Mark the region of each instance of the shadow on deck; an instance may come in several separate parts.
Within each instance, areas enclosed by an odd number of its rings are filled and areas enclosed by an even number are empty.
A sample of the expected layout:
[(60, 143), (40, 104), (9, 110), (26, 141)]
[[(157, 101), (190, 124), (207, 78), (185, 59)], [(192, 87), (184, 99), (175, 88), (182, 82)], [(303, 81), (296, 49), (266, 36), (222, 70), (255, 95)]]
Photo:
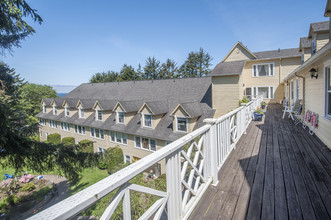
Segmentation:
[(236, 149), (232, 151), (219, 173), (219, 183), (216, 187), (210, 186), (189, 219), (303, 219), (331, 219), (331, 152), (316, 136), (312, 136), (299, 125), (294, 126), (290, 119), (282, 119), (282, 106), (273, 103), (268, 109), (262, 122), (252, 122), (247, 130), (247, 134), (242, 136), (237, 145)]

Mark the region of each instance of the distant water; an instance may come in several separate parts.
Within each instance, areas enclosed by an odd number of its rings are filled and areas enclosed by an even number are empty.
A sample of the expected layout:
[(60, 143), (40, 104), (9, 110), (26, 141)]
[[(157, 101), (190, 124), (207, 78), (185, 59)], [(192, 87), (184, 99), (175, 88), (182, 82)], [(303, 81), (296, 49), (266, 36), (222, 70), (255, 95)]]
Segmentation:
[(65, 96), (67, 93), (57, 93), (58, 96), (61, 97)]

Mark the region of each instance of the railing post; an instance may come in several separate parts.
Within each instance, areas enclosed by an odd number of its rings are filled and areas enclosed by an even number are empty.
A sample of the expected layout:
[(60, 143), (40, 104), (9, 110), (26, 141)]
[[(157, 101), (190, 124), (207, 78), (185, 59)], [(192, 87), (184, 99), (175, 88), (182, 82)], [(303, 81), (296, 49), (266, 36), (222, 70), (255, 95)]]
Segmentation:
[(244, 125), (245, 123), (244, 128), (243, 134), (247, 134), (246, 130), (247, 126), (247, 121), (248, 123), (247, 118), (247, 110), (248, 106), (247, 108), (247, 103), (242, 103), (241, 106), (244, 106), (244, 111), (243, 109), (244, 115)]
[(182, 188), (181, 177), (181, 158), (180, 151), (177, 151), (173, 153), (166, 157), (166, 176), (167, 188), (167, 192), (169, 196), (168, 201), (168, 219), (175, 219), (173, 220), (181, 219), (182, 217), (183, 212), (182, 207), (182, 193), (181, 186)]
[(218, 177), (218, 162), (217, 160), (219, 152), (218, 145), (217, 143), (220, 137), (216, 136), (218, 135), (217, 128), (217, 124), (214, 122), (217, 120), (209, 119), (205, 119), (204, 122), (212, 125), (209, 130), (206, 134), (204, 145), (205, 150), (204, 151), (205, 157), (204, 155), (206, 167), (205, 168), (206, 177), (211, 177), (213, 181), (212, 185), (216, 186), (219, 182)]

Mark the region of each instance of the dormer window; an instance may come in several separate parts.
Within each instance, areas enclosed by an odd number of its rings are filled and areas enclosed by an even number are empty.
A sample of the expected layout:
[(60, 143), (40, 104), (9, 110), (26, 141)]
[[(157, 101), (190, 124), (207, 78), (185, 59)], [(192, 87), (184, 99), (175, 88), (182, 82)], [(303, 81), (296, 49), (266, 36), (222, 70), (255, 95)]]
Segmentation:
[(65, 107), (65, 116), (70, 116), (70, 111), (68, 107)]
[(188, 132), (188, 119), (184, 117), (176, 117), (176, 131), (183, 132)]
[(43, 112), (46, 113), (47, 113), (47, 108), (45, 104), (43, 104)]
[(103, 120), (103, 112), (100, 110), (96, 110), (96, 120), (101, 121)]
[(144, 114), (143, 117), (143, 126), (146, 127), (152, 127), (152, 115), (146, 114)]
[(57, 106), (53, 106), (53, 115), (57, 115)]
[(257, 77), (270, 76), (274, 76), (274, 64), (272, 63), (265, 63), (263, 64), (255, 64), (251, 67), (253, 68), (252, 72), (253, 77)]
[(125, 123), (124, 116), (124, 112), (117, 112), (117, 122), (123, 124)]
[(312, 41), (312, 49), (311, 53), (313, 56), (316, 52), (316, 39), (315, 37)]
[(85, 112), (83, 108), (80, 108), (79, 111), (79, 118), (85, 118)]

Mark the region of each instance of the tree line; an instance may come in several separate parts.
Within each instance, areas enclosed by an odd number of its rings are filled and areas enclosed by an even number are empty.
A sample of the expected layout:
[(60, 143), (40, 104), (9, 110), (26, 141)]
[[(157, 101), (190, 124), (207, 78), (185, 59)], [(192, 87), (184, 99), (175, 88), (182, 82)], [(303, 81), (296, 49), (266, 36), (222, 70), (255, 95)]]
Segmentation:
[(180, 78), (185, 78), (200, 77), (208, 75), (211, 71), (209, 68), (211, 65), (212, 58), (209, 53), (200, 48), (198, 51), (193, 51), (189, 53), (187, 58), (184, 63), (180, 67), (173, 59), (168, 59), (163, 63), (162, 63), (154, 57), (148, 57), (145, 62), (145, 66), (143, 67), (139, 64), (137, 69), (136, 69), (130, 65), (124, 64), (119, 72), (111, 71), (96, 73), (91, 77), (90, 81), (91, 83), (104, 82), (124, 81), (145, 80), (159, 79)]

